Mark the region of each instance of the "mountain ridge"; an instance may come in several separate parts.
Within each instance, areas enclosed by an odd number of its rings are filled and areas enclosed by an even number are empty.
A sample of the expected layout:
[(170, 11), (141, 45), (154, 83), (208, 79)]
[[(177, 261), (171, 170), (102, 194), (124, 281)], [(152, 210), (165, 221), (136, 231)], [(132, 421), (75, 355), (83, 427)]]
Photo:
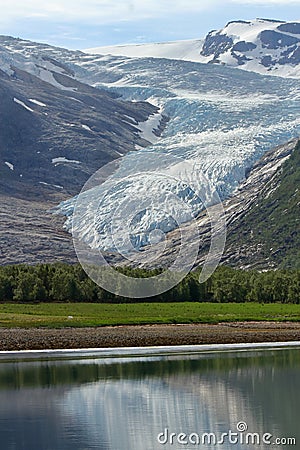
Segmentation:
[(219, 64), (268, 75), (300, 78), (300, 22), (291, 22), (258, 18), (250, 21), (242, 20), (229, 21), (222, 29), (210, 31), (204, 39), (148, 44), (135, 44), (92, 48), (85, 51), (89, 53), (120, 55), (131, 57), (157, 57), (184, 60), (212, 64)]

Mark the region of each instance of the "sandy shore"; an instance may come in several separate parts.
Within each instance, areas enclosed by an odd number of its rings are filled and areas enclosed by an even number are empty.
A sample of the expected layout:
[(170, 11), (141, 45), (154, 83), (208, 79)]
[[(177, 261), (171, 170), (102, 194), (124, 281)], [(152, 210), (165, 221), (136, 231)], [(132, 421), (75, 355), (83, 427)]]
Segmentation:
[(94, 328), (35, 329), (22, 329), (18, 328), (12, 329), (0, 328), (0, 351), (17, 350), (68, 349), (81, 348), (141, 347), (146, 346), (187, 345), (212, 344), (270, 342), (300, 341), (300, 323), (248, 322), (222, 323), (214, 325), (204, 324), (168, 325), (122, 326)]

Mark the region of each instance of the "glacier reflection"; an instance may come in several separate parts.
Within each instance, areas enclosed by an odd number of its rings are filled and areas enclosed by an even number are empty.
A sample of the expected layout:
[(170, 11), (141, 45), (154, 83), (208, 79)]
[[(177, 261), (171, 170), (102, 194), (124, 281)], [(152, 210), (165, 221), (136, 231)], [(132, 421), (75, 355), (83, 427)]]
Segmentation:
[[(161, 448), (195, 448), (195, 446), (162, 445), (157, 442), (157, 435), (166, 428), (173, 432), (198, 433), (213, 432), (219, 435), (231, 429), (235, 432), (237, 422), (246, 421), (249, 432), (271, 433), (276, 437), (298, 437), (298, 412), (300, 385), (299, 375), (300, 359), (299, 349), (279, 350), (201, 354), (187, 357), (173, 356), (106, 360), (101, 359), (72, 361), (58, 361), (3, 363), (0, 368), (0, 431), (3, 448), (51, 450), (70, 449), (155, 450)], [(213, 447), (229, 449), (233, 446), (228, 443)], [(257, 448), (248, 444), (247, 448)], [(234, 447), (242, 449), (243, 445)]]

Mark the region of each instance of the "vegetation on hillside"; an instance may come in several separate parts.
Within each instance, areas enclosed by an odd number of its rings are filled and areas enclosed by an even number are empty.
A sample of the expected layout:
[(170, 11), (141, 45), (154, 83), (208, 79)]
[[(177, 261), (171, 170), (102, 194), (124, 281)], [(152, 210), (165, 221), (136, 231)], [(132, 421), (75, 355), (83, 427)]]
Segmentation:
[(248, 210), (240, 221), (239, 226), (231, 236), (229, 236), (228, 243), (238, 247), (245, 245), (252, 249), (256, 249), (249, 258), (249, 263), (253, 265), (253, 261), (258, 261), (258, 254), (264, 267), (279, 267), (285, 269), (289, 268), (294, 269), (300, 269), (300, 140), (294, 150), (289, 158), (278, 170), (271, 183), (266, 185), (257, 201), (255, 205)]

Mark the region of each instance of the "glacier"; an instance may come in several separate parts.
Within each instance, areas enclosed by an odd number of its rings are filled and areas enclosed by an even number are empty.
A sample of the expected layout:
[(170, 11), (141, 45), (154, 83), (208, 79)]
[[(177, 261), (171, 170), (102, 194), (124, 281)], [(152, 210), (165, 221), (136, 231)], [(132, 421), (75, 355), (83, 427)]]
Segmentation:
[[(123, 254), (133, 249), (140, 250), (151, 242), (154, 230), (165, 233), (196, 217), (202, 208), (215, 203), (217, 198), (223, 200), (233, 193), (244, 179), (247, 169), (267, 151), (299, 135), (300, 129), (300, 82), (296, 80), (262, 75), (230, 68), (185, 61), (151, 58), (131, 58), (78, 54), (74, 55), (70, 53), (67, 62), (75, 73), (76, 78), (99, 88), (112, 91), (128, 100), (149, 102), (159, 107), (161, 112), (170, 119), (160, 137), (145, 148), (134, 149), (119, 160), (110, 173), (107, 180), (98, 184), (89, 184), (83, 189), (84, 194), (63, 202), (58, 206), (58, 212), (67, 216), (66, 228), (82, 238), (90, 247), (108, 251), (119, 251)], [(179, 171), (173, 180), (170, 174), (175, 163), (173, 157), (188, 163), (196, 179), (196, 189), (190, 188), (190, 176), (181, 178)], [(73, 222), (73, 214), (77, 199), (84, 199), (85, 210), (79, 221)], [(162, 161), (169, 161), (169, 169), (162, 176), (160, 172)], [(189, 211), (179, 205), (183, 202)]]
[[(149, 102), (159, 108), (159, 114), (150, 116), (147, 122), (138, 122), (130, 117), (125, 117), (126, 122), (138, 131), (148, 145), (144, 148), (132, 146), (132, 151), (122, 157), (122, 151), (118, 152), (119, 159), (109, 169), (94, 185), (89, 183), (83, 188), (83, 193), (60, 204), (56, 211), (67, 216), (65, 227), (82, 238), (90, 247), (108, 251), (130, 251), (134, 249), (143, 251), (145, 246), (158, 239), (164, 242), (164, 234), (188, 221), (193, 220), (202, 209), (230, 196), (245, 178), (248, 169), (267, 151), (299, 135), (300, 123), (300, 81), (296, 79), (262, 75), (225, 66), (162, 58), (141, 58), (107, 55), (94, 55), (1, 36), (2, 56), (2, 66), (9, 74), (12, 69), (11, 61), (21, 69), (26, 69), (45, 81), (45, 71), (50, 72), (47, 79), (55, 74), (66, 73), (78, 81), (112, 92), (125, 100)], [(74, 212), (78, 198), (83, 199), (86, 210), (81, 220), (74, 223)], [(160, 119), (167, 116), (169, 120), (165, 125), (163, 133), (159, 136)], [(172, 170), (181, 166), (189, 165), (190, 170)]]

